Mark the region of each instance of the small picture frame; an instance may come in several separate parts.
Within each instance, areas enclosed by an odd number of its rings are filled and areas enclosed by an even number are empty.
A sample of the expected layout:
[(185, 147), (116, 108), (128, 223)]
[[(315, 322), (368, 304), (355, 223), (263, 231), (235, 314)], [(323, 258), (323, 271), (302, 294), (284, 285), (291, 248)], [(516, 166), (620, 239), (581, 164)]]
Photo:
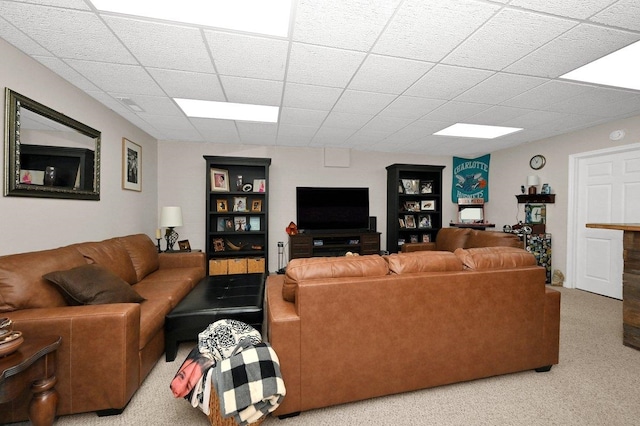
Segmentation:
[(217, 199), (216, 202), (216, 211), (219, 212), (228, 212), (228, 203), (227, 199)]
[(262, 200), (258, 199), (256, 200), (252, 200), (251, 205), (251, 212), (261, 212), (262, 210)]
[(410, 243), (417, 243), (418, 241), (418, 236), (417, 234), (413, 234), (411, 235), (410, 236)]
[(213, 240), (214, 251), (216, 252), (225, 251), (225, 247), (224, 240), (221, 238), (217, 238)]
[(234, 231), (234, 222), (232, 218), (227, 217), (225, 218), (224, 219), (224, 231), (226, 232), (230, 232)]
[(191, 251), (191, 247), (189, 241), (187, 240), (181, 240), (179, 241), (178, 242), (179, 250), (182, 251), (190, 252)]
[(398, 219), (399, 223), (399, 227), (402, 228), (406, 228), (406, 225), (404, 219), (400, 218)]
[(238, 216), (234, 217), (234, 230), (237, 232), (242, 232), (247, 231), (247, 220), (245, 216)]
[(433, 193), (433, 181), (429, 180), (427, 181), (421, 181), (420, 184), (420, 193), (423, 194), (429, 194)]
[(258, 216), (251, 216), (249, 219), (249, 226), (250, 226), (249, 230), (252, 231), (260, 231), (261, 229), (261, 224), (260, 217)]
[(413, 212), (417, 212), (420, 211), (420, 203), (417, 201), (406, 201), (404, 204), (404, 209), (407, 211)]
[(229, 192), (229, 177), (228, 170), (210, 168), (211, 182), (211, 191), (225, 192)]
[(123, 189), (141, 192), (142, 190), (141, 184), (142, 172), (142, 150), (141, 146), (125, 138), (122, 138), (122, 145), (123, 149), (122, 160), (122, 185)]
[(435, 211), (436, 209), (436, 200), (421, 200), (420, 206), (420, 210), (423, 211)]
[(264, 179), (254, 179), (253, 184), (253, 192), (257, 192), (262, 193), (266, 192), (266, 180)]
[(234, 201), (233, 210), (235, 212), (247, 212), (247, 197), (234, 197)]
[(423, 229), (433, 228), (432, 227), (432, 222), (431, 215), (420, 215), (418, 221), (418, 228)]
[(218, 217), (217, 220), (216, 232), (223, 232), (228, 230), (225, 228), (227, 219), (229, 218), (223, 217)]
[(415, 179), (402, 179), (401, 182), (404, 189), (404, 193), (409, 195), (414, 194), (419, 194), (419, 189), (420, 181)]
[(430, 242), (431, 242), (431, 238), (430, 234), (423, 234), (422, 237), (422, 241), (423, 243)]
[(406, 226), (407, 229), (415, 229), (416, 227), (415, 216), (413, 215), (405, 215), (405, 219), (404, 219)]

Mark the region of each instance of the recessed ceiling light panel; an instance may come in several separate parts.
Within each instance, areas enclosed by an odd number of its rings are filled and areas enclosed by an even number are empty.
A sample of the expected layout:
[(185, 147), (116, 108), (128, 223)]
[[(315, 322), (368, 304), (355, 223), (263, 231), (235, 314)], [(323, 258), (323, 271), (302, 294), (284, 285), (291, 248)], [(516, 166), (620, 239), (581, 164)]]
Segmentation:
[(146, 0), (90, 0), (99, 11), (111, 12), (150, 18), (250, 32), (283, 37), (288, 37), (289, 22), (291, 7), (291, 0), (192, 0), (170, 1)]
[(434, 135), (441, 136), (464, 137), (468, 138), (493, 139), (523, 130), (522, 128), (482, 125), (461, 123), (457, 123), (453, 125), (434, 133)]
[(187, 116), (197, 118), (209, 118), (246, 121), (267, 122), (275, 123), (278, 119), (279, 108), (274, 106), (232, 103), (178, 98), (173, 98)]

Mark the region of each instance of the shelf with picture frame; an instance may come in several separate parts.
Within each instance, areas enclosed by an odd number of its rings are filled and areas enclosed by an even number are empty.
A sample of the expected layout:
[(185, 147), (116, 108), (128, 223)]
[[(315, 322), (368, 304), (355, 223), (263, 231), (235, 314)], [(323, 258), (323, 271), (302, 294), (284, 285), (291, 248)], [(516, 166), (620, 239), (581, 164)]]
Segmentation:
[(227, 258), (264, 258), (265, 273), (268, 273), (268, 190), (270, 158), (204, 156), (206, 163), (206, 241), (207, 266), (211, 260)]
[(441, 209), (443, 197), (442, 192), (442, 172), (445, 166), (435, 165), (393, 164), (387, 168), (387, 252), (398, 253), (404, 243), (434, 241), (438, 231), (442, 226), (442, 218)]

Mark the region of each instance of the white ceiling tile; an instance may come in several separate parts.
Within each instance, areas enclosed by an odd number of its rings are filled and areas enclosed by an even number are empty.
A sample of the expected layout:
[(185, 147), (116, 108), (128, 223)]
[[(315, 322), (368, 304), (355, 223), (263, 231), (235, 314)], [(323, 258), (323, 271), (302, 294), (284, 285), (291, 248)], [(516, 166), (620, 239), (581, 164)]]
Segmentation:
[(552, 104), (560, 102), (566, 99), (577, 95), (590, 89), (588, 85), (574, 83), (566, 81), (560, 81), (552, 80), (542, 85), (538, 86), (504, 102), (503, 105), (515, 107), (534, 109), (543, 109)]
[(596, 22), (617, 27), (625, 28), (637, 31), (640, 31), (640, 3), (636, 0), (620, 0), (605, 10), (592, 17), (590, 20)]
[(109, 94), (117, 100), (120, 98), (129, 98), (137, 105), (144, 110), (145, 113), (151, 115), (174, 116), (184, 116), (184, 114), (180, 108), (170, 99), (165, 96), (155, 96), (133, 95), (117, 92), (109, 92)]
[(329, 113), (324, 123), (323, 127), (327, 127), (349, 129), (359, 129), (370, 120), (373, 118), (373, 114), (357, 114), (342, 112), (334, 112)]
[(226, 101), (217, 75), (213, 74), (200, 73), (152, 68), (147, 68), (147, 70), (156, 82), (169, 97), (183, 98), (188, 99), (196, 99), (216, 101)]
[(279, 106), (281, 102), (283, 86), (283, 82), (268, 80), (262, 80), (246, 78), (226, 76), (222, 75), (220, 78), (225, 93), (229, 102), (243, 103), (275, 106)]
[(524, 115), (532, 111), (531, 110), (501, 106), (495, 106), (479, 113), (467, 118), (466, 122), (472, 124), (493, 125), (498, 126), (507, 121)]
[(335, 105), (332, 111), (345, 112), (352, 112), (356, 111), (361, 114), (377, 114), (393, 101), (396, 97), (396, 95), (350, 90), (346, 90)]
[[(299, 0), (296, 10), (295, 29), (293, 33), (293, 40), (334, 47), (365, 51), (369, 50), (391, 16), (400, 0), (375, 0), (371, 1), (355, 0), (335, 0), (331, 1)], [(353, 37), (354, 33), (358, 33), (358, 37)]]
[(433, 67), (433, 63), (376, 55), (369, 55), (360, 68), (349, 85), (350, 89), (397, 94), (401, 94), (429, 70)]
[(501, 70), (516, 61), (578, 24), (574, 21), (528, 12), (506, 9), (501, 11), (444, 59), (443, 63), (495, 70)]
[(295, 108), (283, 107), (281, 109), (279, 123), (282, 124), (289, 124), (294, 125), (302, 123), (308, 126), (312, 126), (319, 127), (327, 116), (329, 112), (323, 111)]
[(200, 118), (189, 118), (190, 121), (203, 137), (205, 137), (208, 142), (219, 143), (231, 143), (236, 144), (240, 142), (240, 140), (235, 122), (230, 120), (224, 120)]
[(52, 54), (26, 35), (0, 16), (0, 38), (4, 39), (4, 41), (8, 42), (18, 49), (29, 55), (38, 55), (42, 57), (47, 56), (52, 56)]
[[(213, 72), (214, 68), (199, 29), (186, 27), (119, 17), (105, 16), (104, 19), (107, 24), (135, 57), (142, 66), (201, 72)], [(171, 54), (167, 55), (168, 50)]]
[(543, 126), (547, 123), (561, 119), (566, 115), (560, 112), (540, 111), (532, 111), (505, 121), (500, 125), (511, 127), (517, 127), (527, 129)]
[(40, 5), (56, 6), (57, 7), (74, 9), (85, 10), (90, 10), (90, 9), (84, 0), (21, 0), (22, 2)]
[(491, 105), (478, 104), (474, 103), (448, 102), (430, 113), (424, 116), (424, 119), (431, 121), (446, 121), (461, 122), (469, 117), (479, 113), (489, 108)]
[(182, 142), (209, 142), (209, 139), (205, 140), (201, 134), (195, 129), (191, 128), (192, 129), (163, 129), (161, 135), (157, 136), (157, 140), (177, 141)]
[(159, 87), (143, 68), (139, 66), (75, 60), (67, 60), (67, 63), (78, 72), (93, 82), (101, 89), (108, 92), (116, 92), (128, 94), (151, 95), (160, 96), (164, 94)]
[(637, 92), (609, 88), (593, 87), (571, 98), (565, 100), (549, 106), (548, 110), (552, 111), (590, 115), (597, 115), (604, 105), (616, 102), (621, 102), (633, 98), (637, 96)]
[(310, 146), (342, 146), (345, 142), (355, 131), (353, 129), (329, 127), (323, 125), (316, 134), (311, 141)]
[(294, 42), (291, 49), (288, 73), (288, 81), (298, 83), (345, 88), (351, 79), (365, 57), (364, 53), (317, 46), (308, 45)]
[(424, 98), (420, 97), (404, 96), (399, 96), (379, 114), (382, 116), (403, 117), (413, 119), (419, 118), (432, 111), (446, 102), (445, 100)]
[(243, 144), (268, 145), (275, 145), (277, 132), (277, 124), (273, 123), (263, 123), (238, 121), (237, 126), (240, 137)]
[(479, 70), (438, 64), (410, 88), (405, 93), (405, 95), (416, 96), (438, 99), (452, 99), (494, 74), (492, 71)]
[(307, 85), (287, 82), (285, 86), (285, 90), (283, 100), (283, 106), (307, 109), (314, 109), (328, 111), (333, 107), (342, 93), (342, 89), (322, 86)]
[(364, 131), (385, 132), (383, 131), (391, 132), (395, 132), (405, 127), (414, 121), (414, 120), (406, 118), (393, 117), (387, 116), (380, 116), (378, 115), (364, 125), (362, 129)]
[(139, 113), (137, 115), (150, 124), (154, 127), (160, 130), (174, 130), (193, 131), (195, 130), (189, 119), (184, 116), (176, 116), (154, 115), (143, 113)]
[(619, 49), (640, 39), (640, 35), (589, 24), (581, 24), (545, 45), (506, 68), (504, 71), (555, 78)]
[(282, 80), (284, 76), (287, 57), (288, 41), (272, 39), (263, 37), (226, 33), (215, 31), (204, 31), (218, 73), (227, 75), (263, 79)]
[(582, 0), (578, 1), (574, 0), (511, 0), (508, 6), (516, 6), (541, 12), (581, 19), (585, 19), (605, 8), (617, 0)]
[(455, 98), (456, 101), (463, 102), (484, 103), (496, 105), (518, 95), (523, 92), (534, 88), (548, 81), (542, 78), (517, 75), (513, 74), (499, 73), (487, 79)]
[(62, 58), (69, 58), (131, 64), (135, 63), (135, 59), (131, 55), (97, 16), (92, 13), (68, 9), (61, 9), (49, 7), (5, 2), (0, 2), (0, 15), (28, 34), (34, 40), (50, 52)]
[(76, 86), (85, 91), (95, 91), (99, 90), (95, 85), (61, 60), (57, 58), (46, 56), (45, 57), (34, 55), (33, 57), (41, 63), (58, 74), (59, 75)]
[(459, 0), (454, 3), (449, 0), (432, 0), (428, 2), (420, 0), (407, 0), (401, 6), (373, 48), (371, 52), (382, 54), (436, 62), (440, 60), (478, 28), (498, 10), (500, 6), (469, 0)]
[(288, 146), (308, 146), (318, 130), (318, 128), (314, 126), (305, 126), (281, 124), (279, 126), (277, 141), (277, 145)]
[(386, 131), (359, 130), (351, 136), (346, 142), (351, 146), (355, 148), (362, 149), (375, 144), (379, 143), (392, 133), (388, 131)]

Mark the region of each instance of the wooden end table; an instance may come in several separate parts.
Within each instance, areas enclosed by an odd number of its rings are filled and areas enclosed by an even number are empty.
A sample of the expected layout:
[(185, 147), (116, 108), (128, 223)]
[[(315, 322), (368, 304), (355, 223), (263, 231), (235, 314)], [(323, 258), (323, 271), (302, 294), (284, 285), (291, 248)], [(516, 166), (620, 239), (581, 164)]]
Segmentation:
[(47, 336), (43, 337), (25, 337), (24, 343), (13, 353), (0, 359), (0, 404), (8, 403), (23, 393), (28, 386), (33, 394), (29, 407), (29, 418), (34, 426), (47, 425), (52, 425), (55, 417), (58, 395), (55, 389), (56, 380), (55, 373), (55, 353), (61, 342), (62, 338), (58, 336)]

